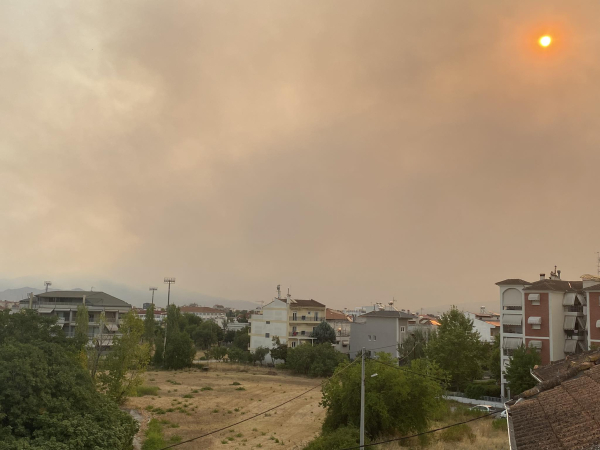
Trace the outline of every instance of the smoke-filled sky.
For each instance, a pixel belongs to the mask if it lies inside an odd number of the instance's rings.
[[[140,290],[161,283],[164,276],[177,276],[176,288],[228,299],[259,301],[271,298],[278,283],[298,298],[313,298],[337,308],[397,299],[396,306],[409,309],[453,303],[497,301],[497,281],[514,276],[530,280],[558,265],[565,279],[596,272],[600,215],[597,198],[600,191],[600,2],[441,0],[433,2],[397,1],[279,1],[105,1],[3,0],[0,5],[0,277],[8,280],[26,277],[72,286],[106,280]],[[553,45],[543,50],[535,42],[544,33],[554,37]]]

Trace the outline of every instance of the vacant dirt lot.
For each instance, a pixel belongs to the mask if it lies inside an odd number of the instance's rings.
[[[196,369],[174,372],[147,372],[145,385],[159,387],[158,395],[130,398],[126,407],[138,409],[144,418],[144,426],[153,417],[177,424],[177,428],[165,427],[165,436],[179,435],[184,440],[224,427],[255,415],[281,403],[319,384],[318,380],[281,374],[269,375],[270,369],[252,368],[221,363],[213,363],[207,373]],[[299,449],[319,433],[325,410],[319,406],[322,391],[318,388],[299,398],[281,407],[241,424],[232,426],[221,432],[178,447],[183,450],[219,448],[228,449],[244,448],[285,449]],[[164,414],[154,414],[148,408],[174,409]],[[183,398],[185,394],[193,398]],[[213,390],[200,390],[206,387]]]

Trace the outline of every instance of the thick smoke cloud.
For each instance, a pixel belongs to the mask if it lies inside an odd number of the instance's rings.
[[[291,286],[293,296],[315,298],[337,308],[394,298],[402,308],[496,300],[495,282],[508,277],[532,278],[557,263],[569,279],[594,270],[599,216],[596,206],[600,135],[598,104],[600,34],[596,22],[600,9],[596,3],[453,0],[435,2],[361,1],[89,2],[12,0],[0,4],[0,237],[3,249],[0,260],[3,277],[40,276],[73,285],[79,280],[108,279],[134,287],[156,284],[165,276],[178,276],[178,287],[223,298],[261,300],[273,295],[275,285]],[[541,32],[555,35],[555,45],[543,52],[534,43]]]

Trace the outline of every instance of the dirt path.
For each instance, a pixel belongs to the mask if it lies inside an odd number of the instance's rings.
[[[179,435],[183,440],[238,422],[286,401],[319,384],[319,380],[280,374],[269,375],[269,369],[250,368],[222,363],[212,364],[209,372],[196,370],[173,372],[150,372],[146,374],[146,385],[160,387],[157,397],[148,396],[128,399],[127,407],[139,410],[144,417],[144,424],[154,417],[176,424],[177,428],[165,427],[165,436]],[[319,405],[322,391],[318,388],[281,407],[239,425],[233,426],[214,435],[180,446],[180,450],[220,448],[227,449],[247,448],[282,449],[300,449],[319,433],[325,412]],[[155,414],[146,410],[149,408],[176,409],[164,414]],[[204,386],[213,389],[201,391]],[[187,394],[193,398],[183,398]],[[233,385],[234,381],[241,385]]]

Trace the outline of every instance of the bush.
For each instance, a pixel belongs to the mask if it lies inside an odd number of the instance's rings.
[[[162,426],[159,421],[155,419],[151,419],[148,425],[148,428],[145,434],[146,438],[142,446],[142,450],[159,450],[163,448],[166,444],[163,437]]]
[[[328,377],[332,375],[335,369],[339,364],[347,361],[347,357],[333,348],[330,343],[313,346],[309,344],[303,344],[295,348],[290,348],[288,352],[286,365],[294,372],[300,374],[314,376]]]
[[[136,397],[140,397],[148,395],[155,396],[157,395],[160,388],[156,386],[151,386],[141,385],[143,386],[138,386],[136,390]]]
[[[476,437],[468,424],[462,424],[449,428],[442,431],[440,438],[443,442],[460,442],[466,439],[468,439],[471,443],[475,441]]]
[[[495,430],[502,431],[507,431],[507,420],[505,419],[500,418],[498,419],[494,419],[492,422],[492,426]]]
[[[309,443],[303,450],[333,450],[354,447],[360,444],[360,440],[359,429],[352,427],[342,427],[332,432],[323,434]],[[369,441],[365,436],[365,443],[369,443]]]
[[[496,385],[495,381],[484,383],[470,383],[466,388],[464,394],[469,398],[476,399],[480,399],[485,396],[492,397],[501,397],[501,390],[500,386]]]
[[[213,388],[208,386],[202,388],[199,390],[204,391],[213,390]]]

